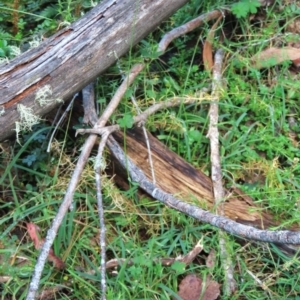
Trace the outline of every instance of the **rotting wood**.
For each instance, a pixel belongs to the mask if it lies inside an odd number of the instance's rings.
[[[127,170],[132,181],[138,183],[140,188],[155,199],[171,208],[181,212],[201,222],[207,223],[211,225],[227,232],[235,236],[250,240],[268,243],[274,243],[288,245],[292,244],[296,247],[300,246],[300,231],[284,230],[270,230],[258,229],[252,226],[241,224],[228,218],[223,216],[219,216],[188,202],[182,200],[171,194],[164,191],[151,181],[147,177],[141,169],[129,159],[116,140],[111,135],[107,141],[107,145],[116,159],[125,170]]]
[[[151,148],[152,156],[157,184],[164,191],[207,210],[211,210],[214,206],[214,202],[211,179],[205,174],[188,163],[169,149],[148,132]],[[274,218],[272,214],[261,207],[255,204],[252,198],[245,194],[236,187],[226,191],[224,206],[224,216],[240,223],[262,229],[266,229],[280,224]],[[121,131],[112,133],[117,142],[122,146],[126,140],[126,153],[131,160],[142,170],[149,179],[151,178],[151,173],[148,162],[148,155],[144,137],[141,129],[136,128],[126,132],[126,139]],[[125,182],[116,164],[117,172],[115,171],[116,180],[124,186]],[[293,226],[290,230],[299,230],[299,226]]]
[[[59,98],[65,100],[69,98],[93,80],[102,72],[110,66],[120,57],[130,50],[133,46],[149,33],[155,29],[160,23],[189,0],[121,0],[104,0],[92,10],[79,20],[42,42],[39,46],[24,53],[7,64],[0,65],[0,105],[6,112],[0,116],[1,131],[0,136],[0,142],[15,133],[15,122],[20,120],[17,110],[17,105],[21,103],[26,106],[32,108],[35,115],[43,116],[59,105],[55,100]],[[52,101],[41,107],[35,100],[36,92],[47,85],[51,88],[52,93],[51,97]]]

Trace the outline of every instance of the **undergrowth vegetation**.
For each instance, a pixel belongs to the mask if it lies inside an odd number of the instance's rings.
[[[300,32],[288,32],[289,25],[299,14],[300,7],[287,1],[275,1],[271,6],[259,8],[256,1],[242,0],[219,25],[220,31],[224,31],[224,41],[214,39],[213,49],[223,48],[226,53],[224,64],[222,96],[219,103],[220,109],[219,123],[222,167],[225,187],[237,186],[250,196],[261,209],[268,209],[281,224],[278,228],[299,227],[300,180],[299,147],[300,130],[299,97],[300,93],[298,69],[287,62],[270,68],[258,69],[251,66],[250,58],[271,45],[282,46],[292,42]],[[141,193],[134,182],[130,182],[127,191],[118,188],[109,172],[103,172],[107,251],[107,259],[125,259],[121,265],[107,271],[107,299],[180,299],[177,295],[179,282],[188,273],[198,274],[204,280],[210,278],[222,284],[224,276],[219,252],[218,230],[164,206]],[[73,128],[65,126],[60,130],[51,146],[50,155],[46,151],[52,126],[44,121],[22,136],[19,143],[5,142],[1,143],[0,252],[1,299],[24,299],[38,254],[27,234],[25,222],[36,223],[41,229],[40,236],[44,237],[56,213],[64,195],[84,137],[75,138]],[[96,99],[101,112],[121,82],[121,72],[127,72],[133,64],[140,61],[146,62],[147,66],[127,92],[110,122],[120,124],[125,133],[132,125],[132,117],[137,113],[130,97],[135,97],[141,110],[174,96],[195,96],[200,91],[211,92],[212,76],[203,68],[202,57],[203,42],[213,24],[209,23],[174,41],[167,52],[159,58],[156,53],[157,45],[163,34],[203,13],[231,4],[225,1],[206,1],[192,0],[136,46],[96,80]],[[92,157],[84,172],[74,197],[73,208],[66,216],[54,244],[54,251],[66,264],[66,270],[56,270],[51,264],[47,264],[42,277],[41,290],[57,289],[55,299],[97,299],[100,295],[100,263],[99,226],[95,190],[93,163]],[[232,243],[237,290],[231,299],[300,299],[299,269],[300,263],[296,254],[287,253],[275,245],[251,242],[230,237],[228,243]],[[93,1],[50,0],[32,1],[0,1],[0,58],[5,61],[14,57],[78,18],[95,5]],[[210,175],[209,141],[207,137],[209,100],[198,103],[163,110],[148,118],[146,126],[158,139],[196,168]],[[187,254],[200,239],[204,249],[189,266],[179,262],[165,267],[158,259]],[[207,267],[207,256],[213,249],[216,253],[213,266]],[[106,153],[106,164],[110,165],[110,155]],[[78,128],[81,120],[76,120]]]

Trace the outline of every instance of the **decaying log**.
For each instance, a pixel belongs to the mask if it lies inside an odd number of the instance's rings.
[[[149,133],[148,133],[157,184],[162,190],[186,201],[191,202],[199,207],[211,210],[214,204],[211,179],[205,174],[188,163],[169,149]],[[240,223],[258,228],[265,229],[279,225],[275,220],[271,213],[256,205],[253,200],[239,189],[226,190],[226,200],[224,204],[224,216]],[[126,141],[126,153],[131,160],[144,172],[149,179],[151,178],[151,173],[148,162],[148,155],[144,136],[142,130],[138,129],[126,131],[126,140],[120,131],[113,134],[113,136],[122,147],[125,139]],[[121,172],[118,170],[114,173],[117,181],[124,185],[124,178],[120,177]],[[300,230],[295,226],[293,230]]]
[[[20,120],[16,105],[22,104],[33,109],[33,113],[38,116],[43,116],[60,104],[55,99],[66,100],[96,78],[102,72],[110,66],[120,57],[130,50],[133,46],[149,33],[155,29],[160,23],[189,0],[121,0],[104,0],[82,18],[44,41],[38,47],[28,51],[6,64],[0,65],[0,104],[1,110],[0,123],[0,141],[14,134],[15,122]],[[48,102],[42,106],[34,100],[38,91],[43,91],[46,85],[48,89]]]

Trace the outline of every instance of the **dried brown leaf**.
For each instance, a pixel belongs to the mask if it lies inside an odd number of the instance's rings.
[[[36,250],[39,250],[42,246],[43,243],[40,240],[38,233],[39,230],[40,232],[40,228],[35,224],[33,223],[26,223],[27,231],[30,237],[34,244]]]
[[[214,249],[211,249],[209,254],[207,258],[206,259],[206,265],[209,269],[213,269],[213,268],[215,264],[216,259],[216,255]]]
[[[208,281],[206,285],[206,288],[204,294],[202,298],[202,300],[213,300],[217,299],[220,294],[220,284],[215,281]]]
[[[285,61],[291,60],[292,61],[296,64],[298,59],[299,61],[300,57],[300,49],[292,47],[277,48],[273,47],[254,55],[251,59],[251,62],[253,67],[258,69],[265,68],[277,65]]]
[[[199,300],[200,295],[202,300],[213,300],[217,299],[220,294],[220,286],[217,282],[209,280],[210,279],[207,280],[205,285],[203,288],[203,284],[202,279],[198,278],[195,274],[189,274],[182,280],[179,286],[179,290],[178,295],[184,300]]]
[[[48,260],[53,263],[54,267],[58,269],[64,269],[66,266],[64,262],[57,256],[54,253],[53,249],[50,249],[49,255],[48,256]]]
[[[210,71],[212,70],[213,66],[213,60],[212,43],[214,38],[215,30],[220,20],[221,20],[222,16],[220,16],[214,24],[208,34],[203,47],[203,61],[205,69],[205,70]]]
[[[34,244],[36,250],[37,250],[41,249],[44,242],[44,239],[40,239],[39,234],[38,236],[38,231],[40,231],[40,229],[36,224],[32,223],[26,223],[27,231],[30,237]],[[48,256],[48,260],[51,262],[53,262],[54,266],[59,269],[63,269],[65,268],[65,264],[60,258],[55,255],[53,249],[50,249],[49,255]]]
[[[202,280],[195,275],[193,274],[189,274],[182,280],[179,286],[179,290],[178,295],[184,300],[199,300],[201,294],[202,288]]]

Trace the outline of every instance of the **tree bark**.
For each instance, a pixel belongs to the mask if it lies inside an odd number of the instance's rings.
[[[82,18],[43,42],[38,47],[28,51],[4,65],[0,65],[0,108],[5,111],[0,117],[0,141],[14,134],[15,124],[20,118],[17,108],[18,103],[31,108],[36,116],[43,116],[60,104],[54,100],[59,98],[65,100],[80,90],[116,61],[120,57],[129,51],[131,47],[156,28],[160,23],[188,1],[184,0],[104,0]],[[46,86],[52,91],[48,95],[51,101],[42,106],[35,101],[36,93]]]

